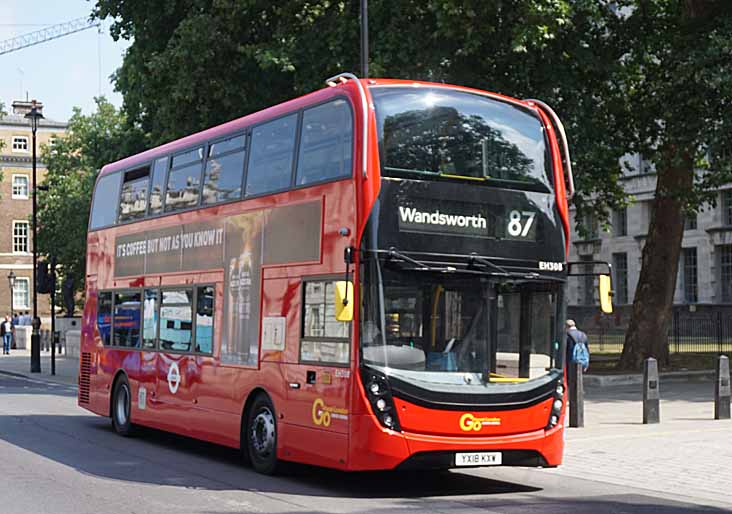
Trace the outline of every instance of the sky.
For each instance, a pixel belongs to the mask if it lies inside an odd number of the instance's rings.
[[[102,94],[118,108],[122,103],[121,95],[115,91],[110,77],[121,64],[124,52],[129,45],[128,41],[114,41],[109,34],[110,19],[103,22],[101,35],[93,28],[12,52],[0,56],[0,101],[5,104],[5,110],[10,112],[12,101],[17,100],[36,99],[44,104],[44,116],[57,121],[68,121],[74,107],[80,107],[83,113],[88,114],[94,111],[94,97]],[[0,42],[54,25],[89,16],[94,2],[85,0],[0,0]]]

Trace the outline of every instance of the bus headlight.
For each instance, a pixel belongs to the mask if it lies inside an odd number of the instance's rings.
[[[393,430],[400,431],[400,427],[389,385],[385,376],[377,372],[363,368],[361,372],[361,377],[365,387],[366,394],[374,414],[382,426]]]
[[[546,429],[550,429],[555,427],[559,422],[563,406],[563,398],[565,390],[563,382],[559,381],[555,389],[553,396],[553,400],[551,409],[550,416]]]

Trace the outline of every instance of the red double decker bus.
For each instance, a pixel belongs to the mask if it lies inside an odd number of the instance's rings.
[[[564,336],[568,235],[567,183],[572,188],[566,137],[557,116],[544,104],[446,84],[359,78],[345,73],[327,80],[329,87],[105,166],[96,181],[89,226],[86,287],[78,397],[79,406],[111,418],[116,431],[125,436],[138,424],[241,449],[256,470],[271,474],[280,460],[351,470],[480,466],[557,466],[562,460],[565,407]]]

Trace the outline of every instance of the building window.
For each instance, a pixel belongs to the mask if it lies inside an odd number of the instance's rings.
[[[29,179],[27,175],[12,175],[12,199],[28,199],[29,195]]]
[[[723,303],[732,303],[732,245],[724,245],[719,247],[720,259],[721,298]]]
[[[13,136],[12,141],[12,152],[28,152],[29,144],[29,138],[26,136]]]
[[[615,253],[612,255],[613,261],[613,266],[615,275],[614,286],[614,294],[616,303],[621,304],[628,304],[628,270],[627,253]]]
[[[13,309],[29,309],[29,300],[30,282],[28,278],[18,277],[15,280],[13,287]]]
[[[592,240],[598,238],[598,223],[596,217],[591,213],[587,213],[582,220],[580,229],[579,230],[579,235],[581,240]]]
[[[13,253],[28,253],[29,249],[29,239],[28,235],[29,231],[29,222],[25,221],[13,221]]]
[[[722,223],[727,226],[732,225],[732,190],[726,190],[722,192]]]
[[[613,226],[613,235],[617,237],[623,236],[627,236],[627,208],[623,207],[622,209],[615,210],[613,213],[613,218],[612,222]]]
[[[682,255],[683,284],[684,292],[684,300],[688,303],[696,303],[698,300],[698,286],[697,263],[697,250],[695,246],[694,248],[682,248]]]
[[[689,213],[685,216],[684,221],[684,230],[696,230],[697,228],[697,214],[695,213]]]

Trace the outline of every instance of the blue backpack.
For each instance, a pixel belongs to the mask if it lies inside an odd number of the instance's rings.
[[[580,363],[585,371],[588,368],[590,360],[590,355],[587,343],[587,337],[582,331],[576,331],[579,335],[578,340],[568,333],[568,336],[574,343],[571,354],[571,363]]]

